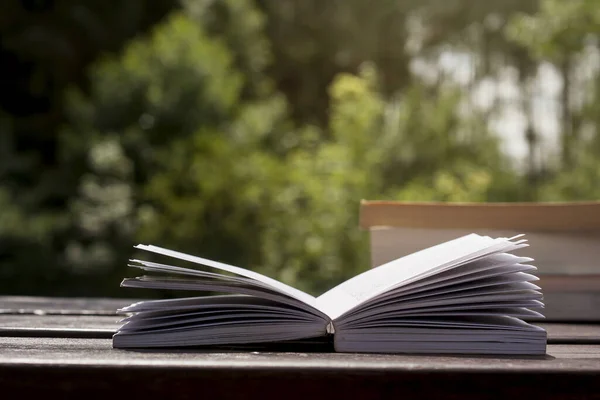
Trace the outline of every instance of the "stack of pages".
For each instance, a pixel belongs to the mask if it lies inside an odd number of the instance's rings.
[[[249,270],[150,245],[140,245],[136,248],[185,262],[210,268],[213,272],[192,268],[132,259],[130,265],[152,274],[124,280],[121,286],[152,289],[164,289],[229,294],[162,300],[151,300],[134,303],[118,312],[128,315],[113,338],[113,346],[119,348],[184,347],[277,343],[321,337],[332,338],[336,352],[460,354],[499,354],[542,355],[546,353],[546,330],[523,321],[543,317],[535,310],[543,307],[542,294],[536,284],[535,267],[529,264],[533,259],[510,254],[515,250],[528,246],[522,235],[511,238],[495,238],[471,234],[411,254],[360,274],[337,286],[317,298],[273,279]]]

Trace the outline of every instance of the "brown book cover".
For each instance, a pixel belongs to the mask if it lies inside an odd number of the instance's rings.
[[[460,203],[373,201],[362,200],[360,210],[360,226],[365,229],[379,226],[413,228],[452,229],[474,229],[517,230],[543,232],[592,231],[600,229],[600,202],[528,203]]]

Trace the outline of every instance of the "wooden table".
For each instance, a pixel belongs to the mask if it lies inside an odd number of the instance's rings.
[[[111,336],[118,324],[114,310],[133,301],[129,300],[0,297],[0,399],[19,399],[33,396],[57,398],[103,398],[128,397],[132,399],[159,398],[210,398],[284,398],[326,399],[333,396],[364,399],[390,397],[493,398],[600,398],[600,324],[579,324],[543,323],[550,335],[546,357],[482,357],[340,354],[324,352],[206,351],[137,351],[112,349]]]

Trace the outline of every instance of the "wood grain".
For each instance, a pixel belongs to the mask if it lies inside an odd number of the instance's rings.
[[[69,337],[92,338],[111,338],[120,325],[119,321],[122,317],[115,314],[113,309],[112,315],[49,315],[8,314],[0,315],[0,336],[44,337]]]
[[[547,356],[534,358],[385,355],[322,353],[213,352],[201,351],[129,351],[112,349],[110,340],[96,339],[34,338],[0,338],[0,385],[4,398],[25,398],[32,396],[93,399],[114,397],[187,399],[194,398],[337,398],[345,396],[349,398],[372,399],[394,396],[479,399],[484,398],[598,398],[600,391],[600,345],[550,345]]]
[[[287,352],[200,350],[160,350],[130,351],[112,348],[111,339],[101,336],[111,334],[118,324],[114,311],[132,300],[92,299],[2,298],[5,313],[0,315],[0,386],[3,398],[67,398],[104,399],[117,397],[150,399],[157,398],[181,399],[214,398],[325,398],[342,397],[366,399],[417,397],[474,399],[491,398],[558,398],[563,399],[600,398],[600,324],[541,324],[548,330],[550,343],[581,343],[577,344],[549,344],[545,357],[431,356],[368,354],[344,354],[328,352]],[[96,331],[94,338],[89,338],[90,331]],[[20,329],[22,335],[13,335]]]
[[[0,296],[0,314],[26,314],[49,315],[59,314],[90,315],[114,315],[115,309],[122,308],[140,299],[123,299],[101,298],[79,298],[20,296]]]
[[[340,371],[347,370],[394,371],[392,370],[458,371],[542,373],[567,369],[578,372],[600,372],[600,345],[549,345],[546,357],[526,356],[428,356],[371,354],[256,352],[229,352],[205,350],[134,350],[113,349],[111,340],[104,339],[34,338],[0,337],[0,366],[50,366],[54,365],[71,366],[109,366],[116,367],[133,366],[151,368],[157,367],[210,369],[231,368],[273,370],[281,369],[298,370],[320,370],[327,369]]]

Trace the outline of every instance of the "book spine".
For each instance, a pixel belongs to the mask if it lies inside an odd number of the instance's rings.
[[[335,329],[333,321],[330,321],[327,326],[326,328],[326,332],[329,334],[335,334]]]

